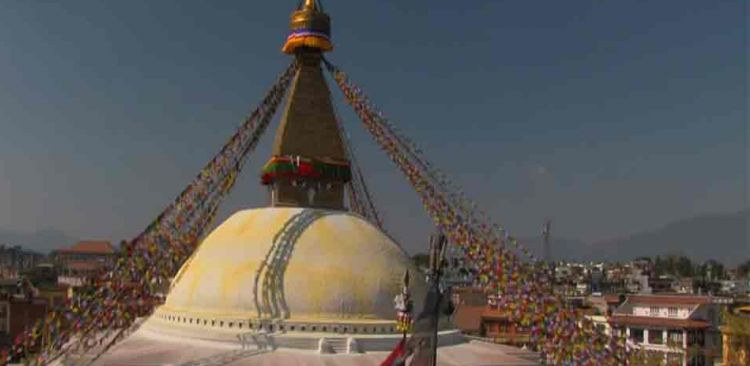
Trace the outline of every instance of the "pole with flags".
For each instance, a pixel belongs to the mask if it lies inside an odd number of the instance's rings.
[[[410,354],[407,349],[407,334],[411,331],[412,323],[412,317],[413,303],[409,289],[409,274],[408,270],[404,272],[402,291],[394,299],[395,307],[397,314],[397,322],[396,326],[398,331],[402,332],[402,338],[395,348],[381,364],[381,366],[398,366],[405,365],[406,361]]]
[[[408,322],[397,322],[401,324],[408,324],[408,328],[398,328],[405,333],[403,338],[380,366],[403,366],[410,357],[410,366],[437,366],[437,352],[439,321],[441,313],[448,312],[450,303],[445,301],[445,295],[441,289],[440,282],[447,240],[445,236],[441,234],[430,237],[430,262],[428,291],[425,296],[424,307],[412,323],[411,308],[411,300],[406,291],[396,297],[396,308],[399,313],[399,319],[408,319]],[[405,286],[408,285],[408,275],[405,275]],[[401,312],[399,308],[408,309],[408,311]],[[405,336],[411,331],[411,337]]]

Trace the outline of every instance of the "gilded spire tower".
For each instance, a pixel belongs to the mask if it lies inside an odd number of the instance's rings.
[[[281,51],[296,57],[299,67],[293,80],[287,104],[273,143],[272,157],[263,168],[262,183],[270,187],[272,207],[308,207],[344,210],[344,192],[346,184],[351,178],[349,161],[331,101],[330,93],[321,68],[322,54],[333,49],[330,39],[330,18],[323,11],[319,1],[307,0],[291,15],[291,32]]]

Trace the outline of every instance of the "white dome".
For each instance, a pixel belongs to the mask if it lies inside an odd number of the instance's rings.
[[[421,303],[426,289],[425,282],[404,251],[382,231],[357,215],[348,212],[298,208],[262,208],[238,212],[223,223],[206,238],[176,276],[165,304],[156,312],[158,318],[192,324],[209,325],[216,321],[239,324],[248,320],[247,327],[253,327],[253,319],[283,319],[289,323],[353,323],[392,324],[396,317],[393,299],[400,292],[403,274],[408,269],[412,275],[410,287],[414,300]],[[415,309],[420,309],[422,304],[416,304]]]

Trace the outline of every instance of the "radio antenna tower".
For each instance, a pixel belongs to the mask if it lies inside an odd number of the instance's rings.
[[[543,231],[542,231],[544,243],[544,259],[547,263],[551,263],[552,257],[551,259],[550,237],[551,219],[546,219],[543,226]]]

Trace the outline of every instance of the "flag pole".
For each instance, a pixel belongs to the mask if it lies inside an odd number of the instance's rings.
[[[438,335],[442,296],[440,289],[440,282],[446,246],[446,238],[443,234],[439,234],[431,238],[430,253],[430,267],[431,283],[434,293],[439,295],[435,297],[434,311],[432,315],[432,319],[433,327],[431,337],[431,351],[430,366],[437,366],[437,357]]]

